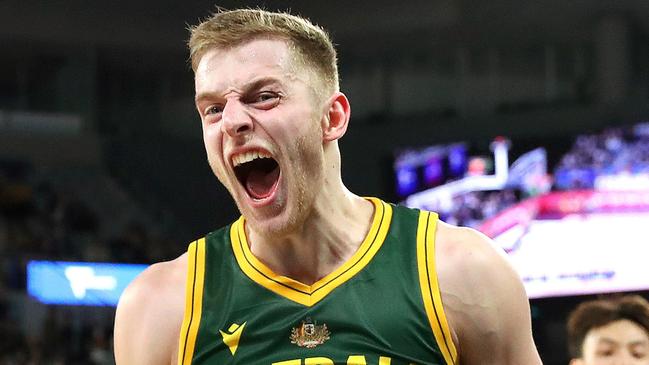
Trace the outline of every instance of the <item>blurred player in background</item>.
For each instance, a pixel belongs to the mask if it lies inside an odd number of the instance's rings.
[[[191,30],[190,51],[195,78],[196,106],[201,119],[207,159],[215,175],[231,194],[243,217],[191,244],[188,253],[175,260],[151,266],[124,293],[116,312],[115,349],[117,364],[274,364],[278,365],[325,364],[540,364],[531,333],[529,306],[522,283],[501,252],[494,249],[487,238],[473,230],[454,227],[439,221],[436,214],[392,205],[375,198],[363,198],[351,192],[343,185],[338,141],[346,132],[350,116],[350,102],[339,89],[336,52],[325,31],[299,16],[255,10],[221,11]]]
[[[567,325],[569,350],[572,359],[570,365],[649,365],[649,302],[637,295],[616,298],[595,300],[582,303],[570,314]]]

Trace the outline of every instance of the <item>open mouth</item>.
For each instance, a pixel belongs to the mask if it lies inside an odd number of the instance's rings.
[[[278,163],[269,155],[263,153],[253,152],[249,152],[237,156],[233,158],[234,168],[235,175],[241,184],[252,198],[260,200],[268,197],[272,194],[279,179],[280,171]]]

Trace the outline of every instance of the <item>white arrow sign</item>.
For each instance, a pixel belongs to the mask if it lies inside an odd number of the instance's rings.
[[[93,268],[85,266],[70,266],[65,269],[65,277],[69,280],[71,289],[74,296],[78,299],[84,298],[88,289],[97,290],[114,290],[118,284],[114,276],[96,276]]]

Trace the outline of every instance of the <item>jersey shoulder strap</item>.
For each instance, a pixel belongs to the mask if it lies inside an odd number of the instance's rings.
[[[436,268],[436,261],[435,240],[437,225],[439,219],[436,213],[424,211],[420,211],[418,219],[417,232],[417,264],[419,279],[419,283],[426,313],[431,327],[439,347],[447,364],[456,364],[458,359],[457,351],[452,338],[450,328],[447,321],[443,306]]]
[[[189,245],[187,255],[188,267],[185,290],[185,310],[179,338],[178,357],[178,365],[190,365],[192,360],[202,312],[202,305],[203,289],[205,277],[205,237],[193,242]]]

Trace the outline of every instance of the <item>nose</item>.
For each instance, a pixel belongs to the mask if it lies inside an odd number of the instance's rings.
[[[253,122],[251,117],[247,112],[244,104],[240,100],[232,99],[227,101],[222,112],[222,126],[227,134],[233,137],[240,136],[253,130]]]

